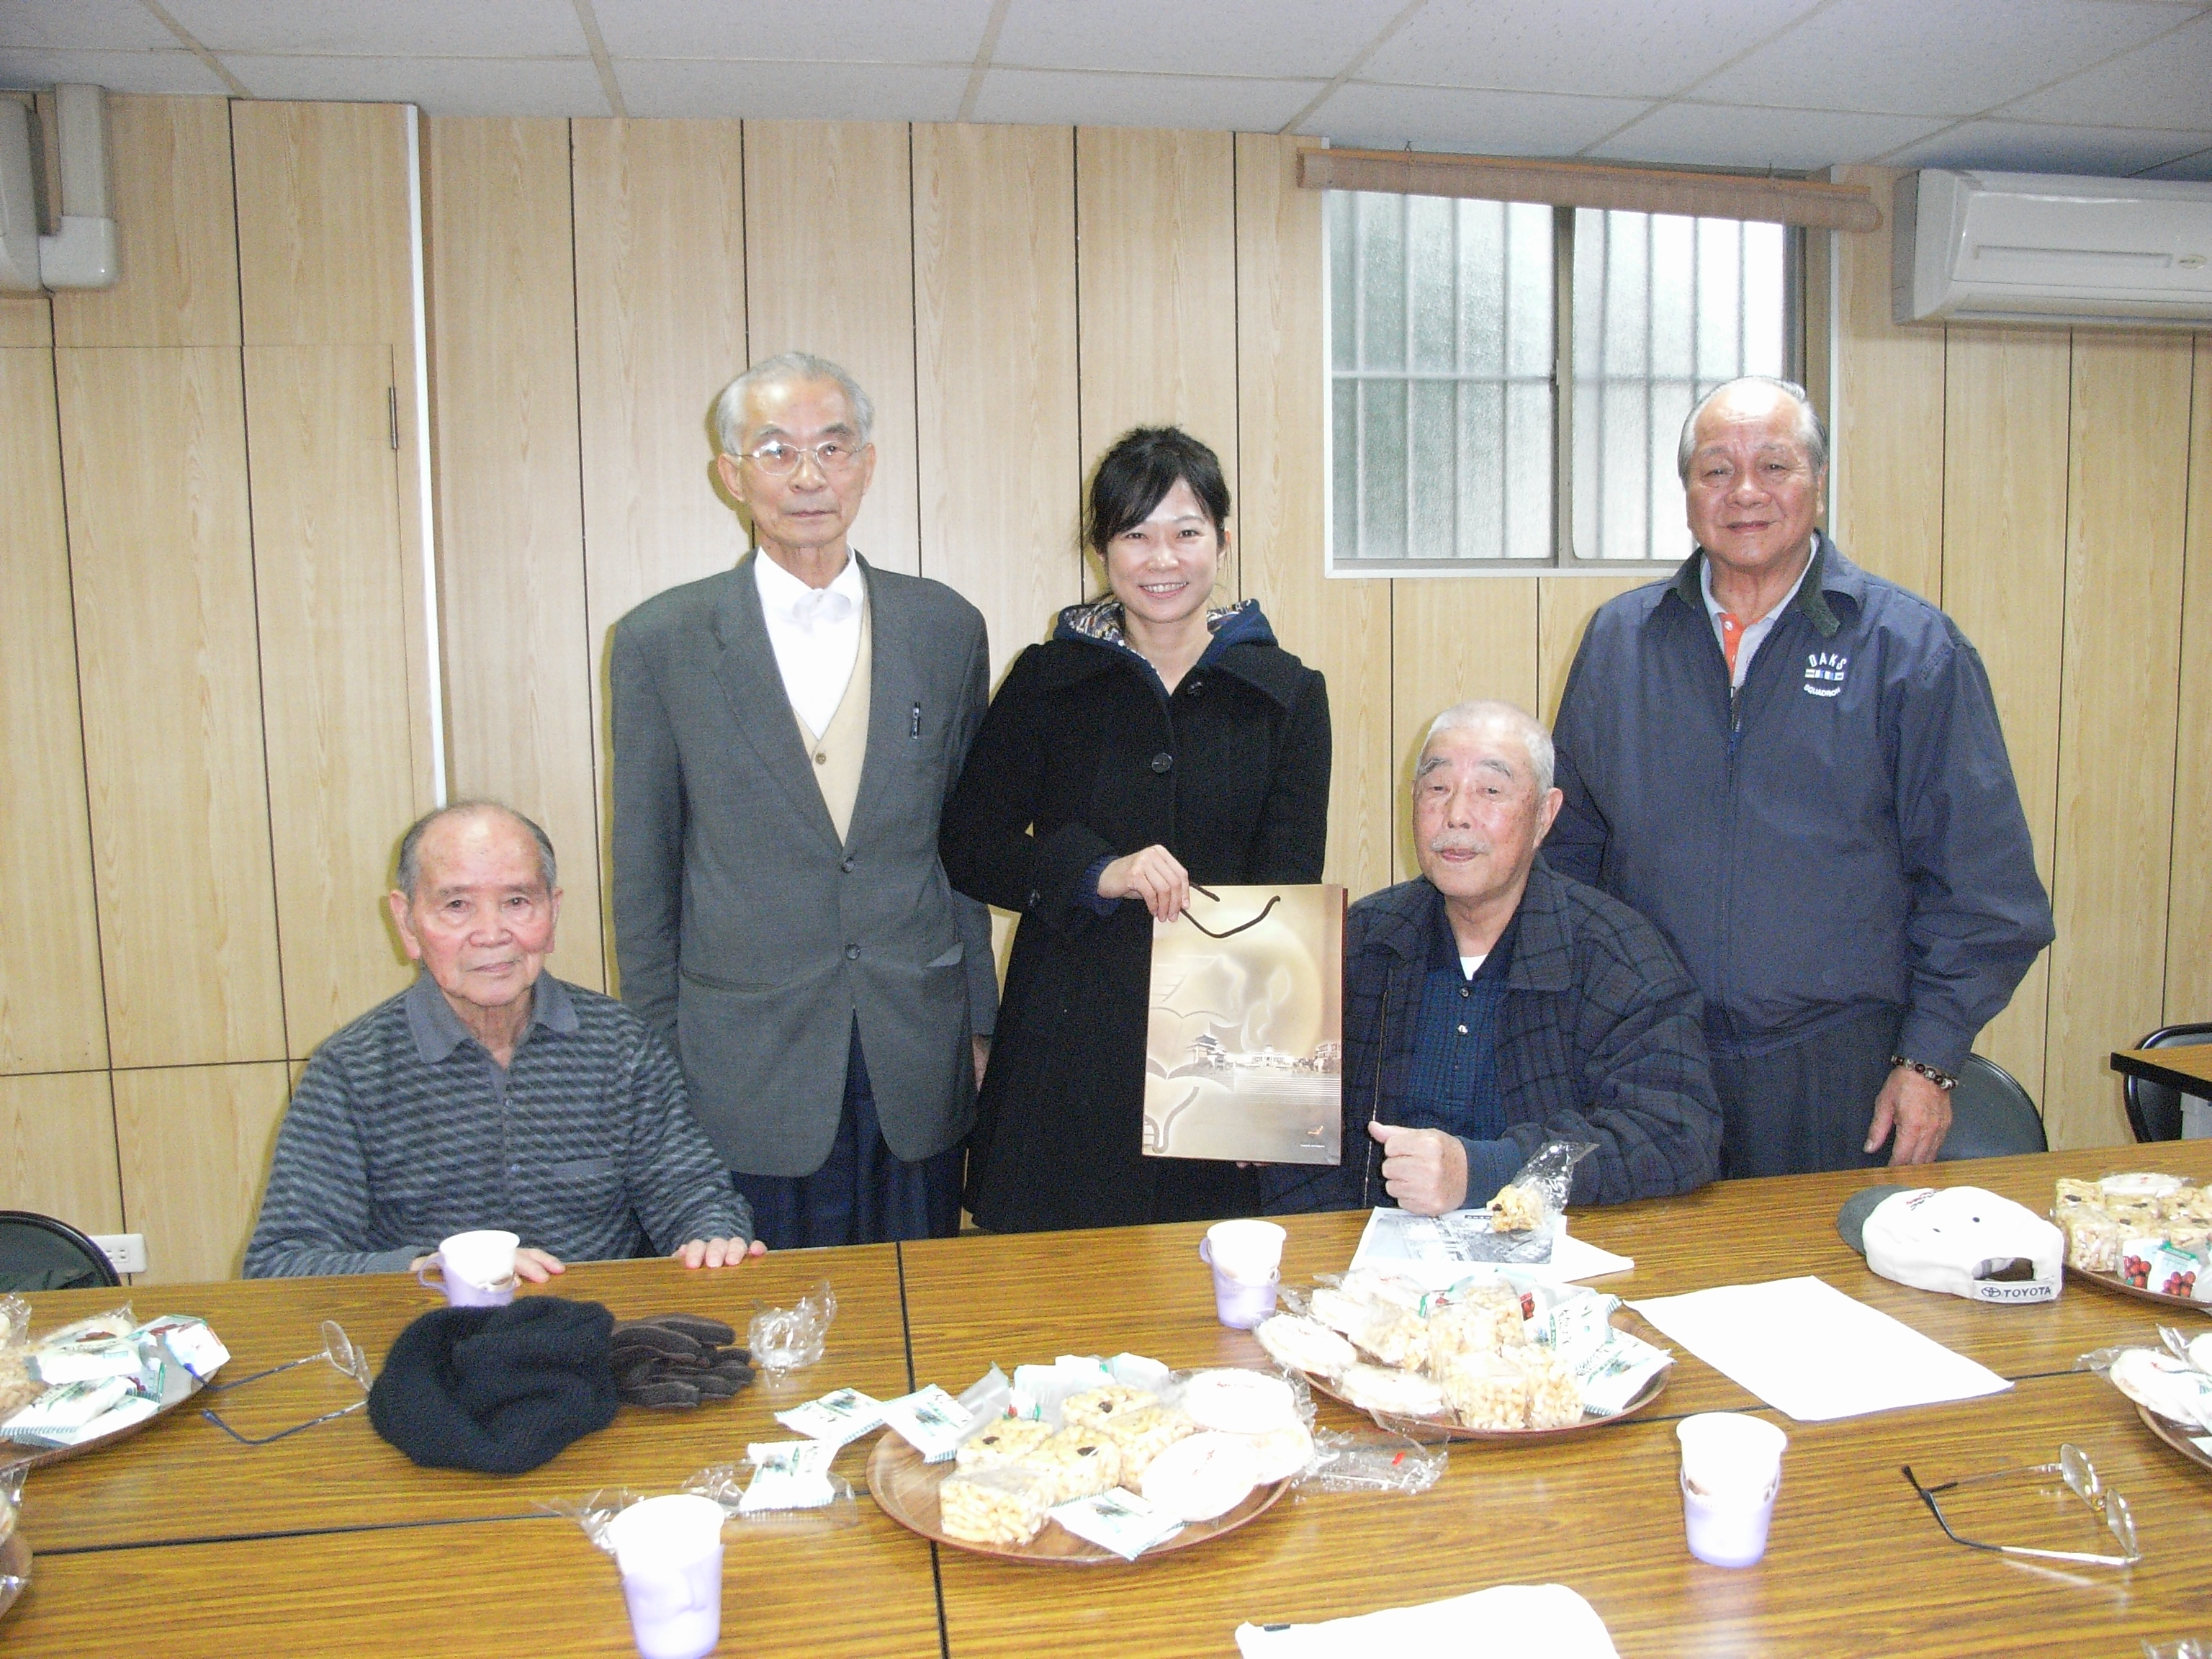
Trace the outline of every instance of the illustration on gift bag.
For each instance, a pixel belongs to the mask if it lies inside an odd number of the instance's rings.
[[[1209,890],[1193,884],[1188,908],[1171,924],[1154,923],[1147,1035],[1143,1150],[1146,1155],[1333,1165],[1340,1161],[1342,950],[1346,890],[1338,885],[1224,885]]]

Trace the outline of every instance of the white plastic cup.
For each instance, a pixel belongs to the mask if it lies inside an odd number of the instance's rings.
[[[1677,1430],[1682,1454],[1680,1474],[1687,1546],[1695,1558],[1715,1565],[1734,1568],[1751,1565],[1763,1558],[1780,1480],[1780,1463],[1788,1438],[1781,1429],[1763,1419],[1739,1413],[1698,1413],[1683,1419]]]
[[[1208,1262],[1224,1275],[1248,1285],[1266,1285],[1277,1278],[1286,1237],[1285,1230],[1278,1224],[1257,1219],[1236,1219],[1218,1223],[1207,1229]]]
[[[703,1659],[718,1644],[721,1615],[724,1510],[717,1502],[697,1495],[680,1494],[647,1499],[621,1511],[609,1525],[608,1534],[619,1569],[635,1644],[642,1659]]]
[[[426,1276],[433,1267],[440,1271],[437,1284],[453,1306],[502,1306],[512,1300],[515,1289],[515,1267],[520,1239],[517,1234],[501,1230],[478,1230],[451,1236],[441,1242],[439,1250],[422,1263],[416,1276],[426,1285],[434,1282]]]

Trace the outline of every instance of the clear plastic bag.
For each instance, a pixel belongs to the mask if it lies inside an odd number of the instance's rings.
[[[1381,1492],[1417,1495],[1434,1486],[1447,1469],[1449,1455],[1447,1438],[1436,1426],[1413,1423],[1393,1428],[1347,1431],[1324,1429],[1315,1433],[1316,1454],[1313,1461],[1295,1482],[1298,1492]]]
[[[1545,1143],[1487,1203],[1496,1232],[1502,1234],[1530,1232],[1547,1237],[1555,1232],[1569,1201],[1575,1165],[1597,1149],[1595,1144],[1556,1140]]]
[[[781,1455],[795,1443],[767,1443],[749,1447],[746,1462],[718,1465],[701,1470],[686,1480],[681,1491],[715,1500],[743,1535],[807,1535],[850,1528],[860,1519],[856,1492],[848,1481],[826,1467],[839,1449],[829,1449],[817,1491],[806,1492],[783,1480],[789,1461]],[[796,1443],[803,1452],[812,1449],[805,1443]]]
[[[2212,1659],[2212,1636],[2197,1636],[2160,1644],[2145,1641],[2141,1644],[2146,1659]]]
[[[747,1341],[756,1366],[775,1376],[817,1363],[824,1353],[827,1335],[837,1309],[836,1297],[826,1279],[801,1298],[795,1308],[765,1308],[755,1313],[748,1327]]]
[[[2198,1369],[2189,1358],[2149,1347],[2115,1347],[2093,1351],[2078,1357],[2073,1369],[2091,1371],[2104,1376],[2126,1398],[2163,1418],[2192,1428],[2212,1431],[2212,1376]]]
[[[30,1305],[21,1296],[9,1295],[0,1298],[0,1424],[34,1401],[45,1390],[46,1385],[30,1374],[28,1368]]]

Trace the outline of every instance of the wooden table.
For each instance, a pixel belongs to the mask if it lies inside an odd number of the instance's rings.
[[[1624,1655],[2113,1653],[2212,1626],[2212,1475],[2156,1442],[2103,1381],[2069,1369],[2086,1348],[2149,1338],[2164,1310],[2075,1284],[2054,1307],[1992,1310],[1878,1279],[1834,1233],[1837,1206],[1884,1171],[1730,1183],[1678,1200],[1575,1213],[1576,1231],[1637,1261],[1602,1287],[1632,1298],[1812,1273],[2018,1382],[1995,1398],[1821,1425],[1795,1425],[1768,1558],[1736,1573],[1699,1565],[1682,1548],[1674,1424],[1694,1409],[1766,1409],[1686,1353],[1646,1416],[1562,1441],[1455,1447],[1445,1480],[1421,1498],[1294,1493],[1257,1522],[1213,1545],[1126,1567],[1026,1569],[925,1544],[862,1502],[847,1528],[805,1537],[729,1530],[724,1653],[775,1655],[1229,1654],[1238,1621],[1336,1617],[1513,1581],[1571,1583],[1598,1608]],[[23,1522],[39,1556],[29,1591],[0,1626],[7,1655],[82,1654],[147,1643],[165,1654],[619,1655],[632,1651],[613,1565],[567,1520],[528,1517],[534,1504],[618,1484],[659,1492],[770,1435],[773,1407],[847,1382],[882,1395],[933,1380],[957,1392],[990,1365],[1130,1349],[1182,1366],[1256,1362],[1257,1343],[1217,1324],[1193,1226],[933,1243],[779,1256],[716,1277],[648,1261],[575,1268],[559,1287],[633,1315],[682,1306],[744,1323],[756,1301],[786,1302],[825,1275],[841,1297],[830,1358],[784,1386],[694,1413],[631,1413],[530,1475],[507,1480],[416,1469],[353,1418],[258,1450],[235,1446],[194,1415],[165,1419],[134,1441],[33,1475]],[[1897,1471],[1907,1461],[1928,1479],[2048,1457],[2070,1437],[2134,1504],[2147,1559],[2135,1569],[2047,1571],[1948,1544]],[[336,1316],[375,1358],[428,1301],[407,1279],[389,1279],[172,1287],[137,1295],[142,1315],[173,1309],[209,1316],[247,1371],[313,1348],[316,1320]],[[2212,1144],[2178,1143],[1935,1167],[1928,1182],[1982,1185],[2045,1208],[2055,1176],[2157,1167],[2212,1180]],[[1364,1218],[1343,1214],[1294,1220],[1285,1272],[1293,1283],[1346,1263]],[[113,1298],[74,1291],[34,1297],[40,1327]],[[1324,1425],[1358,1426],[1357,1414],[1324,1400]],[[839,1463],[858,1485],[866,1443]]]
[[[2212,1043],[2116,1051],[2110,1057],[2113,1069],[2197,1097],[2212,1097]]]

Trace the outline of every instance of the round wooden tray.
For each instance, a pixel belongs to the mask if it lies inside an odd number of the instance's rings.
[[[32,1549],[18,1530],[0,1544],[0,1579],[9,1579],[15,1582],[0,1585],[0,1614],[4,1614],[18,1597],[30,1571],[33,1557]]]
[[[2205,1431],[2173,1421],[2137,1402],[2134,1403],[2138,1416],[2154,1435],[2187,1460],[2207,1470],[2212,1470],[2212,1455],[2194,1443],[2197,1438],[2212,1438]]]
[[[951,1538],[943,1530],[939,1512],[938,1487],[957,1468],[951,1461],[931,1466],[902,1436],[885,1431],[878,1441],[867,1462],[867,1486],[878,1505],[893,1520],[921,1535],[954,1548],[1027,1564],[1081,1565],[1126,1562],[1125,1558],[1079,1538],[1050,1521],[1028,1545],[995,1545]],[[1290,1486],[1287,1480],[1255,1488],[1242,1503],[1213,1521],[1188,1524],[1172,1537],[1145,1552],[1139,1560],[1199,1546],[1243,1526],[1273,1506]]]
[[[1673,1367],[1670,1364],[1656,1373],[1620,1413],[1602,1417],[1585,1417],[1581,1422],[1556,1428],[1512,1430],[1469,1428],[1444,1418],[1407,1415],[1358,1406],[1333,1387],[1327,1377],[1313,1373],[1302,1372],[1313,1390],[1371,1416],[1380,1426],[1420,1438],[1435,1436],[1454,1441],[1513,1443],[1543,1440],[1580,1433],[1620,1423],[1645,1411],[1665,1391]]]
[[[2186,1297],[2173,1296],[2136,1285],[2118,1274],[2079,1267],[2068,1263],[2063,1269],[2067,1276],[2130,1297],[2164,1305],[2188,1310],[2202,1315],[2212,1316],[2212,1304]]]

